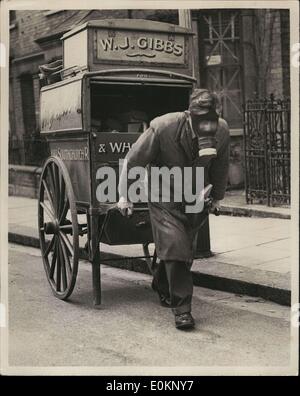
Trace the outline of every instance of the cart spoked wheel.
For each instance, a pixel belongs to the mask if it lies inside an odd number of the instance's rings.
[[[40,184],[38,206],[38,215],[40,244],[43,262],[47,277],[54,295],[61,299],[67,299],[71,294],[75,286],[78,269],[79,251],[79,243],[77,213],[73,189],[67,169],[60,158],[52,156],[48,158],[45,164],[41,175]]]

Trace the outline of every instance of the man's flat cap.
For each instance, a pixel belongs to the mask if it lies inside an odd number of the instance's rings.
[[[209,112],[211,110],[216,110],[217,96],[206,89],[195,89],[192,93],[190,97],[190,101],[189,110],[192,114],[199,115],[205,114]]]

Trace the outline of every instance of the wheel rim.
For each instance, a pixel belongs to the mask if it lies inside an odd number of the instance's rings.
[[[74,195],[72,185],[66,167],[60,159],[55,157],[50,157],[46,162],[41,175],[38,211],[40,244],[43,262],[48,281],[54,294],[59,298],[66,299],[72,292],[75,286],[78,269],[78,254],[79,250],[78,229],[77,214]]]

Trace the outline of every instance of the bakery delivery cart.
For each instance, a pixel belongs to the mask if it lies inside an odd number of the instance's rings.
[[[192,31],[175,25],[144,20],[94,20],[77,27],[62,36],[63,52],[62,66],[59,61],[40,67],[47,84],[41,88],[41,133],[48,140],[51,155],[45,162],[41,175],[38,204],[38,224],[42,257],[46,275],[55,296],[61,299],[68,299],[74,288],[78,271],[79,255],[79,238],[87,236],[86,250],[92,267],[94,304],[101,304],[100,259],[100,242],[113,245],[142,244],[149,268],[154,265],[155,253],[150,257],[148,246],[153,240],[147,204],[136,204],[131,218],[124,218],[114,207],[119,198],[115,195],[108,202],[101,199],[101,168],[108,167],[118,169],[120,159],[124,158],[130,147],[147,127],[150,120],[165,113],[185,110],[188,105],[189,95],[195,82],[191,60],[192,42]]]

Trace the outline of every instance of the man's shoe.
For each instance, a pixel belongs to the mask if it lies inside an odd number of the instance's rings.
[[[159,291],[156,283],[153,278],[153,280],[151,286],[154,291],[158,293],[160,304],[161,306],[169,308],[171,307],[171,304],[170,299],[163,294]]]
[[[175,325],[177,329],[190,329],[194,328],[195,324],[194,320],[190,312],[186,313],[180,314],[179,315],[175,315]]]

